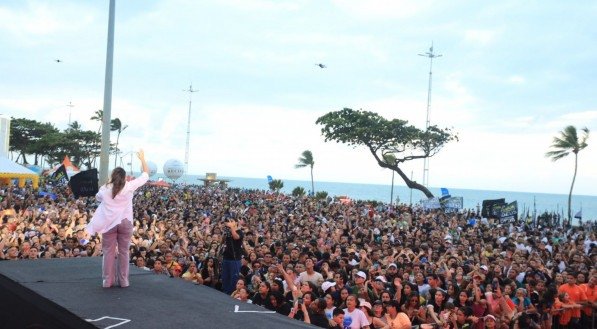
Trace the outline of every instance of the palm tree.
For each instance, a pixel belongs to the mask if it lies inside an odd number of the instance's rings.
[[[101,108],[100,110],[96,110],[94,114],[90,119],[90,120],[99,122],[99,126],[98,133],[101,133],[103,120],[103,111]]]
[[[122,121],[118,118],[116,118],[111,120],[111,131],[117,131],[117,138],[115,146],[115,162],[114,167],[118,166],[117,165],[117,160],[119,152],[118,146],[119,142],[119,137],[122,132],[123,131],[129,126],[127,125],[122,125]]]
[[[579,140],[576,127],[570,125],[570,126],[565,127],[563,131],[560,131],[560,135],[553,138],[553,142],[551,146],[552,150],[546,153],[545,156],[551,158],[552,161],[556,161],[569,155],[571,152],[574,153],[575,158],[574,173],[568,199],[568,220],[571,221],[572,219],[571,203],[572,193],[577,172],[578,153],[589,145],[586,142],[589,136],[589,131],[586,127],[582,129],[583,135]]]
[[[306,192],[304,188],[299,186],[293,189],[291,194],[294,196],[299,196],[297,197],[303,196],[307,193]]]
[[[275,179],[268,183],[270,190],[274,191],[275,192],[279,192],[284,186],[283,180]]]
[[[302,152],[301,157],[298,158],[299,163],[295,165],[295,168],[303,168],[308,166],[310,167],[311,181],[312,189],[310,194],[315,195],[313,176],[313,171],[314,161],[312,152],[310,150],[306,150]]]
[[[320,191],[315,194],[315,198],[319,200],[323,200],[327,198],[328,196],[328,192],[324,191]]]

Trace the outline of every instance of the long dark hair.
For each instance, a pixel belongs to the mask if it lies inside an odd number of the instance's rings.
[[[118,193],[122,190],[126,182],[126,173],[124,169],[120,167],[117,167],[112,171],[110,183],[111,183],[113,184],[112,189],[112,193],[114,199]]]

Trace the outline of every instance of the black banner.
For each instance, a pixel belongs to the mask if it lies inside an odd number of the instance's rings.
[[[487,200],[483,200],[482,205],[482,214],[481,212],[482,217],[487,218],[500,218],[500,214],[499,210],[502,206],[506,205],[505,198],[500,198],[502,199]]]
[[[69,181],[68,180],[66,169],[64,165],[65,164],[61,164],[56,170],[50,177],[50,180],[55,184],[56,184]]]
[[[98,182],[99,182],[97,169],[92,169],[80,172],[72,176],[69,182],[69,186],[75,198],[82,196],[94,196],[99,192]]]

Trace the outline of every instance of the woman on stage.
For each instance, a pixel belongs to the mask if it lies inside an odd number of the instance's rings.
[[[112,171],[110,181],[101,187],[95,198],[101,202],[86,229],[90,235],[101,232],[102,238],[103,267],[102,271],[103,287],[108,288],[118,283],[123,288],[129,286],[129,247],[133,231],[133,208],[132,203],[134,192],[149,180],[148,169],[143,150],[140,150],[137,155],[142,165],[143,173],[137,178],[127,183],[125,170],[119,166]]]

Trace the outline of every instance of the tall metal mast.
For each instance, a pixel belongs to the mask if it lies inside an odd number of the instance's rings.
[[[112,97],[113,63],[114,41],[115,8],[115,0],[110,0],[109,9],[108,33],[106,59],[105,80],[102,125],[102,127],[100,161],[99,184],[102,185],[108,182],[109,160],[110,134],[111,113]]]
[[[187,132],[186,139],[185,160],[185,175],[188,175],[188,163],[189,159],[190,137],[190,127],[191,113],[192,97],[192,93],[199,91],[193,89],[191,83],[188,90],[184,90],[182,91],[189,92],[189,107],[188,111]]]
[[[432,79],[432,71],[433,59],[442,56],[441,54],[434,54],[433,43],[430,48],[429,51],[424,54],[418,54],[419,56],[428,57],[430,60],[430,65],[428,85],[427,109],[426,120],[426,131],[430,125],[430,115],[431,101]],[[422,185],[427,187],[429,182],[429,158],[425,156],[424,161],[424,167]]]

